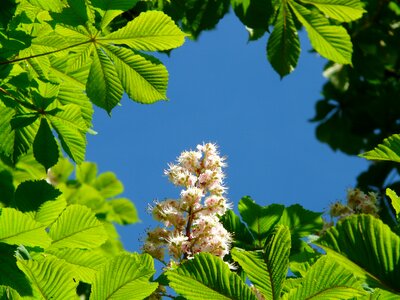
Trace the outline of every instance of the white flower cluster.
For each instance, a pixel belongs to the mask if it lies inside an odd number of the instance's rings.
[[[208,143],[197,146],[197,151],[185,151],[177,158],[177,164],[170,164],[165,173],[173,184],[184,187],[180,194],[180,199],[167,199],[150,207],[154,218],[164,224],[163,228],[159,227],[149,232],[143,250],[159,260],[164,261],[164,252],[167,247],[170,257],[178,262],[183,259],[190,259],[198,252],[208,252],[223,258],[229,251],[232,238],[230,234],[219,221],[219,217],[231,208],[225,197],[226,188],[223,184],[224,174],[221,169],[226,166],[223,157],[219,156],[216,145]]]

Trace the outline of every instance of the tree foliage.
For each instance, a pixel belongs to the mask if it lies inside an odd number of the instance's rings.
[[[95,134],[91,123],[94,104],[111,113],[125,92],[135,102],[148,103],[166,99],[168,72],[159,60],[147,52],[168,51],[183,44],[185,36],[198,37],[202,31],[214,28],[230,7],[248,30],[250,40],[260,39],[273,26],[266,45],[268,61],[282,78],[296,67],[300,51],[297,31],[304,26],[315,51],[330,60],[326,71],[329,80],[324,87],[323,99],[317,103],[318,138],[347,153],[356,154],[368,149],[362,156],[368,159],[388,161],[392,165],[375,165],[359,179],[359,184],[381,187],[387,175],[400,160],[399,135],[392,135],[376,147],[377,142],[398,130],[395,96],[398,92],[398,22],[400,8],[397,3],[380,1],[302,0],[135,1],[87,0],[4,0],[0,16],[0,228],[0,299],[73,299],[79,296],[94,299],[157,299],[168,295],[164,286],[171,287],[180,299],[354,299],[397,299],[400,294],[400,201],[394,189],[386,189],[389,200],[378,215],[353,213],[333,224],[325,224],[320,213],[307,210],[298,204],[287,207],[277,204],[261,206],[249,197],[243,197],[238,204],[239,216],[229,209],[221,218],[224,228],[233,236],[231,252],[224,259],[209,253],[200,253],[182,257],[181,261],[168,264],[156,280],[153,258],[147,254],[129,253],[123,249],[113,223],[128,225],[139,221],[134,204],[128,199],[119,197],[124,188],[113,172],[98,173],[96,163],[84,162],[87,133]],[[369,177],[371,172],[378,174],[373,180]],[[387,116],[387,106],[394,110]],[[339,137],[331,133],[343,132]]]

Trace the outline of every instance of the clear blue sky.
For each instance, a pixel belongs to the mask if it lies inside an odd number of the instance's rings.
[[[287,205],[298,203],[309,209],[323,211],[335,200],[345,198],[347,188],[354,186],[356,175],[367,167],[367,162],[362,159],[333,152],[328,146],[318,142],[315,137],[315,124],[307,121],[314,116],[314,106],[325,80],[321,75],[325,60],[317,55],[309,52],[311,48],[304,32],[300,33],[302,52],[297,69],[281,81],[267,61],[265,50],[267,36],[256,42],[247,43],[247,31],[231,12],[219,24],[216,30],[203,33],[197,42],[187,40],[182,47],[172,52],[171,56],[159,56],[169,70],[170,78],[168,93],[169,101],[148,105],[140,105],[124,97],[121,107],[115,108],[110,119],[104,111],[96,110],[94,118],[94,128],[99,134],[88,139],[87,160],[97,162],[100,172],[113,171],[124,184],[125,190],[123,196],[131,199],[137,207],[142,223],[118,228],[125,246],[130,251],[139,251],[138,237],[145,236],[145,229],[157,225],[146,212],[147,205],[155,199],[178,198],[180,190],[172,185],[163,174],[168,162],[173,162],[182,150],[194,149],[197,144],[204,142],[216,142],[220,147],[221,153],[227,157],[228,166],[227,173],[228,198],[236,206],[242,196],[249,195],[259,204],[281,203]]]

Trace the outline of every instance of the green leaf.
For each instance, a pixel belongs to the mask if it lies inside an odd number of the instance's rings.
[[[23,212],[37,211],[41,205],[45,202],[51,200],[55,200],[62,193],[44,180],[39,181],[26,181],[21,183],[17,188],[15,195],[15,204],[18,209]]]
[[[26,181],[33,180],[41,180],[47,177],[46,171],[42,165],[36,161],[33,155],[32,150],[26,154],[21,156],[18,161],[13,172],[14,182],[16,184]]]
[[[76,179],[81,182],[83,183],[92,184],[96,178],[97,172],[97,165],[94,163],[88,162],[84,162],[77,166],[76,171]]]
[[[400,216],[400,198],[396,193],[396,192],[388,188],[386,190],[386,195],[391,199],[391,203],[393,208],[394,209],[397,216]]]
[[[225,229],[232,233],[234,238],[233,241],[233,245],[243,249],[250,250],[254,248],[254,240],[250,232],[246,226],[241,221],[239,217],[235,214],[233,210],[228,210],[223,217],[222,215],[221,221]]]
[[[13,179],[12,175],[10,171],[4,169],[0,171],[0,191],[1,189],[0,198],[0,208],[2,205],[9,206],[10,206],[12,199],[13,201],[14,193],[14,188]],[[1,165],[0,168],[1,170]]]
[[[69,205],[67,208],[50,228],[49,234],[53,240],[50,249],[67,248],[75,248],[90,249],[98,247],[108,239],[103,224],[99,221],[97,219],[90,209],[81,205]]]
[[[240,20],[247,28],[251,28],[253,32],[262,32],[256,37],[261,37],[268,29],[270,19],[273,13],[272,3],[271,1],[255,0],[231,0],[231,5],[236,15]],[[250,40],[254,40],[254,36],[250,35]]]
[[[51,225],[60,215],[64,210],[66,208],[67,204],[64,198],[60,197],[61,198],[51,201],[47,201],[42,204],[36,212],[30,212],[29,215],[31,215],[34,220],[41,223],[47,227]]]
[[[50,1],[44,0],[28,0],[28,2],[35,6],[40,7],[41,9],[46,11],[61,12],[64,7],[64,4],[62,0],[54,0]]]
[[[318,240],[317,244],[323,248],[326,252],[342,265],[350,270],[359,277],[365,279],[370,286],[382,287],[386,289],[390,288],[400,293],[400,288],[398,278],[400,278],[400,237],[391,231],[389,227],[380,220],[370,215],[356,215],[345,219],[332,228],[328,229],[324,235]]]
[[[221,259],[208,253],[199,253],[194,256],[194,258],[182,264],[175,270],[168,270],[165,274],[169,281],[169,285],[179,294],[190,300],[216,299],[240,299],[253,300],[257,299],[250,289],[241,279],[237,274],[230,271],[228,265]]]
[[[233,259],[238,262],[243,269],[250,280],[266,299],[280,299],[281,291],[287,275],[289,265],[290,243],[290,230],[285,226],[278,224],[275,230],[268,239],[265,250],[249,251],[244,251],[237,248],[234,248],[231,252]]]
[[[42,224],[33,220],[32,218],[25,214],[12,208],[2,208],[0,212],[0,243],[6,243],[12,245],[17,245],[22,244],[26,246],[31,246],[33,247],[38,246],[44,248],[48,247],[50,245],[51,241],[45,230],[45,226]]]
[[[96,275],[95,281],[92,286],[92,293],[91,297],[95,300],[108,299],[125,299],[140,300],[145,298],[148,296],[157,288],[158,284],[150,281],[151,277],[155,272],[153,264],[153,260],[149,255],[145,254],[140,255],[135,253],[129,255],[125,254],[117,256],[104,265]]]
[[[312,264],[314,264],[317,259],[321,256],[321,254],[317,252],[312,252],[304,251],[290,256],[290,269],[296,276],[305,277]]]
[[[126,0],[92,0],[92,3],[94,7],[99,8],[103,11],[102,20],[101,18],[100,28],[102,29],[106,28],[111,21],[117,16],[133,7],[136,4],[137,0],[132,1]]]
[[[9,287],[15,290],[22,296],[32,296],[33,294],[32,288],[29,283],[29,282],[24,274],[17,266],[15,255],[16,247],[2,243],[0,243],[0,286],[4,286]],[[2,298],[0,291],[0,300],[16,299],[11,297],[9,298]]]
[[[278,222],[282,215],[284,209],[283,205],[276,204],[272,204],[268,206],[262,207],[257,204],[249,197],[244,197],[239,201],[238,208],[241,216],[243,220],[247,225],[255,240],[255,243],[258,248],[263,248],[268,235],[272,231],[274,227]]]
[[[17,300],[22,299],[21,297],[16,290],[13,289],[8,286],[4,286],[0,285],[0,299],[2,300],[6,300],[10,299]]]
[[[81,281],[92,284],[94,281],[96,273],[108,260],[107,260],[106,256],[102,255],[97,251],[78,249],[59,249],[54,251],[47,251],[45,252],[55,256],[60,259],[64,260],[67,265],[70,266],[73,271],[74,277],[77,281]]]
[[[17,263],[18,267],[23,271],[28,278],[33,288],[34,288],[37,299],[76,299],[76,289],[78,282],[73,280],[73,274],[71,269],[61,260],[49,256],[39,261],[18,259]]]
[[[124,189],[123,184],[117,179],[115,174],[111,172],[107,172],[100,174],[95,180],[93,184],[93,185],[100,193],[104,198],[109,198],[113,197],[122,193]]]
[[[53,166],[57,163],[59,156],[59,151],[57,143],[54,138],[49,125],[46,119],[42,117],[41,121],[40,126],[33,143],[33,153],[36,160],[44,166],[46,170]]]
[[[131,21],[124,27],[103,37],[98,38],[99,42],[107,41],[107,43],[116,44],[118,45],[123,44],[128,46],[136,50],[157,51],[167,50],[181,46],[184,42],[185,35],[175,24],[170,17],[162,12],[156,11],[148,11],[142,13],[137,17]]]
[[[107,221],[111,222],[115,222],[122,225],[132,224],[140,221],[139,217],[138,216],[137,211],[133,203],[128,199],[124,198],[119,198],[121,199],[114,199],[107,202],[112,208],[112,213],[108,213],[107,216]]]
[[[292,290],[282,298],[285,299],[295,300],[312,299],[330,299],[334,300],[353,299],[357,296],[361,296],[366,294],[360,283],[351,271],[347,270],[330,258],[326,256],[323,256],[311,267],[306,276],[298,287]]]
[[[38,117],[33,117],[30,113],[26,118],[22,115],[21,119],[17,119],[23,114],[16,114],[14,109],[11,109],[7,107],[0,107],[0,113],[3,119],[0,125],[0,152],[2,152],[6,155],[11,158],[13,162],[16,162],[20,156],[28,152],[32,145],[39,126],[37,121]],[[15,130],[12,128],[11,124],[14,126]],[[28,120],[27,124],[24,122]]]
[[[352,52],[352,45],[350,37],[344,28],[340,26],[330,25],[328,20],[317,12],[309,10],[303,6],[291,0],[289,4],[295,15],[305,28],[308,34],[311,44],[319,54],[328,59],[341,64],[351,64]]]
[[[131,50],[124,48],[120,48],[113,46],[107,46],[106,49],[109,56],[113,61],[115,65],[117,73],[126,92],[130,98],[137,102],[149,104],[161,100],[166,99],[166,92],[168,80],[168,72],[163,64],[162,64],[157,60],[149,56],[145,57]]]
[[[350,22],[359,19],[365,11],[362,7],[362,2],[358,0],[301,0],[301,2],[309,4],[313,4],[315,6],[326,15],[330,17],[339,21],[346,22]]]
[[[268,40],[267,49],[268,59],[275,71],[282,77],[292,72],[296,68],[300,53],[300,44],[296,27],[295,26],[291,10],[289,8],[286,0],[283,0],[279,8],[273,31]]]
[[[77,163],[81,163],[84,159],[85,154],[86,140],[85,134],[87,130],[87,125],[82,116],[79,106],[73,104],[69,104],[62,107],[62,110],[54,115],[47,115],[47,118],[50,120],[51,124],[57,132],[63,148],[68,155]]]
[[[48,173],[48,176],[51,182],[56,184],[64,182],[66,182],[72,173],[74,169],[74,167],[69,161],[67,158],[60,158],[57,164],[50,169]]]
[[[295,204],[285,208],[280,219],[278,223],[289,227],[291,233],[292,247],[292,254],[301,250],[304,242],[299,239],[308,236],[312,234],[316,234],[322,229],[323,225],[323,220],[321,217],[322,213],[313,212],[305,209],[299,204]]]
[[[93,52],[93,63],[92,63],[87,82],[87,94],[93,103],[109,112],[119,103],[123,93],[123,89],[115,67],[108,56],[103,51],[101,48],[96,48]]]
[[[358,156],[371,160],[383,160],[387,161],[400,162],[400,134],[395,134],[385,139],[384,139],[383,143],[378,145],[372,150],[364,153]]]

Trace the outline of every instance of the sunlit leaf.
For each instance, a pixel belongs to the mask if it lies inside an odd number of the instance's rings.
[[[145,254],[140,255],[136,253],[130,255],[126,254],[120,255],[115,257],[104,265],[96,275],[95,281],[92,286],[92,295],[93,299],[122,299],[142,300],[148,296],[157,288],[158,284],[150,281],[151,277],[155,272],[153,264],[153,260],[149,255]]]
[[[92,249],[97,247],[104,243],[107,239],[107,236],[103,224],[99,221],[97,219],[90,209],[85,206],[79,205],[69,205],[67,208],[51,227],[49,233],[53,240],[51,247],[51,249],[64,248],[73,248]]]
[[[377,146],[372,150],[364,153],[358,156],[371,160],[384,160],[396,162],[400,162],[400,134],[395,134],[385,139],[384,139],[383,143],[382,143]]]
[[[323,13],[331,18],[344,22],[350,22],[359,19],[365,11],[362,7],[362,2],[358,0],[301,0],[301,2],[315,5],[318,9],[322,11]]]
[[[298,287],[292,290],[282,298],[285,299],[298,300],[309,299],[330,299],[334,300],[353,299],[353,297],[365,295],[366,293],[361,286],[361,282],[357,280],[353,273],[341,266],[333,260],[326,256],[322,256],[309,270],[306,276]]]
[[[184,42],[185,35],[175,24],[170,17],[163,13],[158,11],[149,11],[142,13],[131,21],[124,27],[118,30],[98,39],[100,42],[107,41],[107,43],[116,44],[124,44],[136,50],[154,51],[167,50],[181,46]]]
[[[311,44],[317,52],[326,58],[335,62],[343,64],[351,64],[352,52],[352,44],[350,40],[350,37],[343,27],[334,25],[330,25],[329,21],[326,18],[315,11],[309,10],[303,6],[293,1],[289,1],[289,5],[297,18],[305,28],[308,34]]]
[[[169,270],[165,273],[169,281],[169,285],[179,294],[190,300],[217,299],[240,299],[253,300],[257,299],[250,289],[241,279],[237,274],[230,271],[228,266],[219,258],[208,253],[198,253],[193,259],[186,262],[174,270]]]
[[[45,248],[50,245],[51,241],[45,230],[45,226],[42,224],[33,220],[32,218],[25,214],[12,208],[0,208],[0,243],[6,243],[12,245],[18,245],[22,244],[28,246],[37,246]]]
[[[67,266],[63,261],[49,256],[39,261],[18,259],[17,263],[18,267],[23,271],[29,280],[32,287],[35,291],[36,296],[40,299],[74,299],[76,296],[76,289],[78,282],[73,280],[73,276],[72,269]]]

